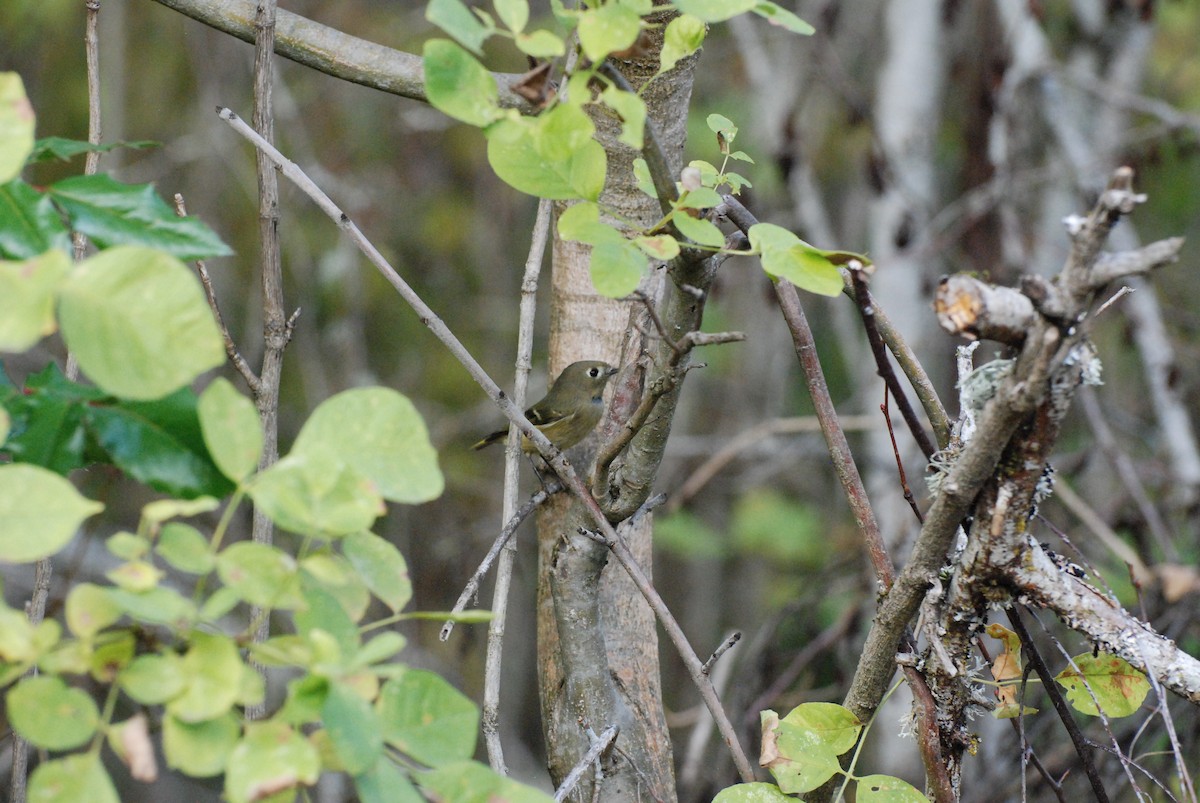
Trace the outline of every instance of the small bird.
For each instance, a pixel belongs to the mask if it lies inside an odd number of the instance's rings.
[[[560,450],[567,449],[583,440],[599,423],[603,410],[602,395],[609,380],[618,370],[602,361],[579,361],[565,367],[543,399],[525,410],[525,417]],[[505,429],[490,434],[472,446],[476,450],[503,441],[509,432]],[[521,440],[522,452],[534,454],[538,451],[524,435]]]

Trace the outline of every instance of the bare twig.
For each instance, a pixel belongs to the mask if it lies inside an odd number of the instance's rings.
[[[900,453],[890,415],[888,401],[888,391],[885,385],[884,401],[879,407],[884,417],[895,460],[897,465],[898,477],[904,498],[910,506],[918,522],[923,523],[924,517],[919,507],[908,483],[902,457]]]
[[[740,641],[742,635],[740,631],[735,631],[728,636],[725,640],[712,654],[702,667],[702,672],[706,675],[710,673],[712,667],[723,655]]]
[[[507,606],[516,546],[502,534],[496,582],[493,592],[493,618],[489,624],[486,658],[482,726],[490,764],[496,772],[507,773],[498,725],[500,705],[501,665],[503,642],[507,619]],[[552,203],[547,200],[540,200],[522,277],[517,352],[513,396],[513,403],[524,408],[529,372],[532,366],[533,333],[538,279],[549,234]],[[510,430],[505,455],[505,477],[502,521],[509,522],[513,517],[519,490],[521,454],[519,432]],[[447,639],[452,622],[447,622],[442,629],[442,640]],[[542,492],[547,499],[552,492],[544,487]],[[510,533],[517,527],[505,525],[504,529]],[[478,571],[472,582],[482,575]],[[530,511],[535,506],[531,500]]]
[[[511,515],[477,569],[468,581],[450,612],[456,614],[465,609],[476,597],[483,579],[509,542],[524,520],[549,498],[563,489],[561,483],[552,481],[534,494],[529,500]],[[440,641],[446,641],[452,633],[454,622],[452,619],[445,622],[439,634]]]
[[[618,725],[611,725],[593,740],[588,750],[567,776],[555,792],[554,799],[559,803],[565,800],[591,765],[612,745],[619,732]]]
[[[911,433],[927,459],[933,455],[936,448],[915,413],[889,362],[884,344],[875,320],[876,315],[875,306],[869,295],[865,271],[858,267],[852,266],[848,268],[855,290],[855,299],[875,361],[878,375],[883,379]]]
[[[1093,758],[1091,742],[1084,736],[1073,716],[1049,668],[1033,643],[1016,607],[1010,607],[1007,612],[1014,631],[1020,639],[1022,647],[1034,670],[1041,680],[1042,684],[1067,732],[1083,765],[1097,801],[1106,803],[1109,798]]]
[[[558,475],[569,491],[579,499],[606,539],[613,544],[612,551],[652,609],[683,661],[702,698],[717,722],[741,777],[748,782],[754,778],[753,771],[710,681],[701,671],[702,664],[679,625],[630,552],[625,547],[590,491],[561,452],[525,418],[522,412],[488,375],[446,325],[394,269],[344,212],[301,170],[260,137],[229,109],[219,108],[218,113],[234,130],[271,158],[281,171],[314,201],[356,245],[417,314],[420,319],[462,365],[502,412],[534,446]]]
[[[234,340],[224,321],[215,292],[213,284],[204,260],[196,260],[195,265],[207,299],[208,304],[223,338],[227,356],[231,363],[243,378],[251,392],[257,395],[261,386],[260,380],[240,353]],[[185,201],[181,193],[175,193],[174,198],[175,210],[180,217],[186,217],[187,213]]]

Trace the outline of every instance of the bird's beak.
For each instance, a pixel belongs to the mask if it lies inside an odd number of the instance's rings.
[[[610,367],[607,372],[605,376],[611,376],[617,374],[619,371],[619,369],[615,367]]]

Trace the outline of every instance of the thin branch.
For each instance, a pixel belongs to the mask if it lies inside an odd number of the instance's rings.
[[[1091,743],[1083,734],[1073,716],[1058,686],[1054,676],[1033,643],[1016,607],[1009,607],[1007,614],[1014,631],[1020,639],[1023,650],[1030,661],[1067,732],[1083,765],[1097,801],[1106,803],[1109,799],[1102,780],[1094,762]]]
[[[720,729],[742,778],[748,782],[754,779],[753,770],[724,711],[709,679],[701,672],[702,664],[679,625],[609,521],[588,488],[561,452],[525,418],[522,412],[488,375],[446,325],[395,270],[343,211],[301,170],[260,137],[233,112],[220,107],[217,114],[238,133],[271,158],[283,173],[314,201],[356,245],[417,314],[420,320],[463,366],[501,411],[534,446],[568,488],[581,502],[611,546],[612,551],[650,605],[676,649]]]
[[[924,523],[924,517],[919,507],[908,483],[902,457],[900,453],[890,415],[888,401],[888,391],[885,385],[884,401],[879,407],[884,417],[894,457],[897,467],[898,477],[904,498],[908,503],[919,523]]]
[[[216,323],[222,335],[228,359],[243,378],[251,392],[257,396],[261,385],[259,378],[240,353],[234,340],[224,321],[215,292],[213,284],[204,260],[196,260],[195,265],[205,293],[207,301]],[[177,192],[174,196],[175,209],[179,217],[186,217],[187,211],[183,195]]]
[[[490,764],[495,771],[507,774],[498,724],[500,708],[501,668],[503,641],[507,619],[507,605],[516,545],[503,535],[490,555],[500,550],[500,560],[493,595],[493,618],[489,624],[485,668],[482,726]],[[539,202],[522,280],[513,401],[519,407],[524,407],[529,373],[532,366],[533,335],[538,277],[543,261],[549,234],[552,203],[544,199]],[[504,495],[502,508],[502,522],[513,518],[519,491],[521,454],[519,432],[510,429],[505,454]],[[447,622],[442,631],[442,640],[447,639],[452,622]],[[542,492],[547,499],[552,492],[545,486]],[[511,529],[505,525],[510,534],[516,528],[515,523]],[[530,502],[530,511],[536,505]]]
[[[709,674],[714,664],[728,651],[740,641],[742,634],[740,631],[735,631],[728,636],[725,640],[712,654],[702,667],[702,671],[705,675]]]
[[[830,456],[845,493],[881,588],[886,592],[894,582],[895,570],[888,553],[847,440],[838,418],[817,354],[815,340],[809,327],[795,287],[784,279],[773,282],[778,303],[789,328],[813,404],[829,449]],[[745,234],[758,221],[734,196],[726,195],[722,199],[728,208],[727,217]]]
[[[476,597],[483,579],[517,530],[525,519],[553,495],[563,490],[563,486],[558,481],[552,481],[535,493],[527,502],[511,515],[482,561],[469,580],[451,610],[452,615],[464,610]],[[451,619],[445,622],[439,634],[440,641],[447,641],[452,632],[455,622]]]
[[[861,316],[871,350],[876,362],[877,373],[883,379],[911,433],[927,459],[933,456],[937,449],[917,417],[889,362],[886,350],[875,319],[876,313],[874,304],[868,293],[867,278],[861,267],[848,268],[855,291],[855,298],[858,310]]]
[[[275,52],[288,59],[334,77],[385,92],[417,100],[427,100],[421,57],[349,35],[297,14],[279,10],[276,15]],[[154,0],[160,4],[251,44],[255,41],[255,0]],[[533,105],[511,90],[524,77],[524,73],[492,73],[500,89],[500,105],[533,112]]]
[[[611,725],[596,738],[592,742],[588,750],[566,777],[563,782],[555,792],[554,799],[557,803],[564,801],[581,779],[590,766],[613,744],[619,732],[618,725]]]

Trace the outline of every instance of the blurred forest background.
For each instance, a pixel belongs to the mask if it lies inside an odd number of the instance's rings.
[[[704,116],[717,111],[740,125],[738,145],[757,161],[742,171],[755,185],[744,196],[759,219],[786,226],[817,246],[867,252],[878,263],[873,288],[955,410],[952,339],[937,331],[928,305],[939,275],[965,270],[1008,285],[1022,272],[1055,274],[1068,250],[1060,219],[1086,210],[1114,166],[1129,164],[1150,200],[1120,232],[1126,238],[1188,237],[1181,260],[1107,309],[1095,329],[1106,382],[1072,413],[1055,465],[1069,491],[1046,504],[1036,537],[1077,558],[1055,535],[1061,530],[1135,610],[1126,562],[1104,539],[1112,532],[1148,566],[1172,566],[1144,589],[1150,621],[1193,655],[1200,651],[1195,567],[1200,550],[1200,461],[1193,429],[1200,391],[1200,4],[1192,0],[848,0],[805,0],[789,7],[817,28],[816,36],[798,39],[747,16],[712,28],[697,71],[687,158],[718,159]],[[688,383],[658,487],[670,497],[656,524],[655,581],[702,656],[734,629],[745,639],[719,666],[732,714],[754,746],[760,708],[842,698],[875,597],[874,585],[814,420],[788,335],[757,263],[735,258],[721,268],[705,329],[746,331],[748,342],[707,349]],[[503,386],[511,386],[521,273],[536,205],[491,175],[480,134],[419,103],[347,83],[279,58],[276,145],[322,184]],[[499,529],[502,454],[467,448],[501,419],[476,385],[320,212],[283,182],[281,231],[287,308],[302,310],[283,371],[281,450],[285,452],[304,415],[333,392],[361,384],[385,384],[411,397],[426,418],[448,481],[441,500],[393,511],[378,530],[408,557],[419,610],[447,610]],[[149,0],[106,1],[100,12],[103,140],[156,140],[160,147],[105,153],[100,168],[127,182],[154,182],[167,199],[176,192],[239,253],[209,263],[226,322],[252,365],[261,349],[254,155],[213,113],[218,104],[250,117],[253,47]],[[879,405],[884,395],[850,302],[805,296],[828,378],[892,548],[901,554],[916,524],[903,502]],[[82,1],[5,0],[0,17],[0,69],[21,72],[38,117],[38,136],[87,137]],[[510,763],[525,780],[543,777],[534,672],[534,551],[526,529],[510,611],[502,724]],[[285,9],[365,39],[415,53],[434,32],[417,0],[288,0]],[[664,649],[664,683],[682,790],[700,800],[724,753],[695,735],[701,708],[672,651]],[[58,557],[51,611],[68,585],[107,568],[100,540],[144,504],[115,473],[94,469],[81,480],[108,509],[94,533]],[[435,668],[478,700],[486,628],[461,625],[446,644],[429,623],[407,623],[408,662]],[[1012,731],[984,722],[983,754],[965,772],[967,799],[1013,799],[1017,781],[1010,771],[1018,751]],[[1072,759],[1056,720],[1042,715],[1026,724],[1047,765]],[[920,778],[915,747],[907,741],[871,759],[873,770]],[[1176,720],[1186,757],[1200,754],[1200,718],[1184,707]],[[39,185],[82,171],[80,161],[36,166],[26,177]],[[914,494],[923,500],[922,469],[906,433],[897,431]],[[49,343],[6,369],[17,380],[59,354]],[[515,54],[496,48],[486,63],[498,71],[524,71]],[[535,351],[534,399],[544,386],[544,314]],[[29,578],[8,575],[4,593],[13,606],[27,597]],[[1123,744],[1145,717],[1120,722]],[[1067,638],[1072,655],[1089,647]]]

